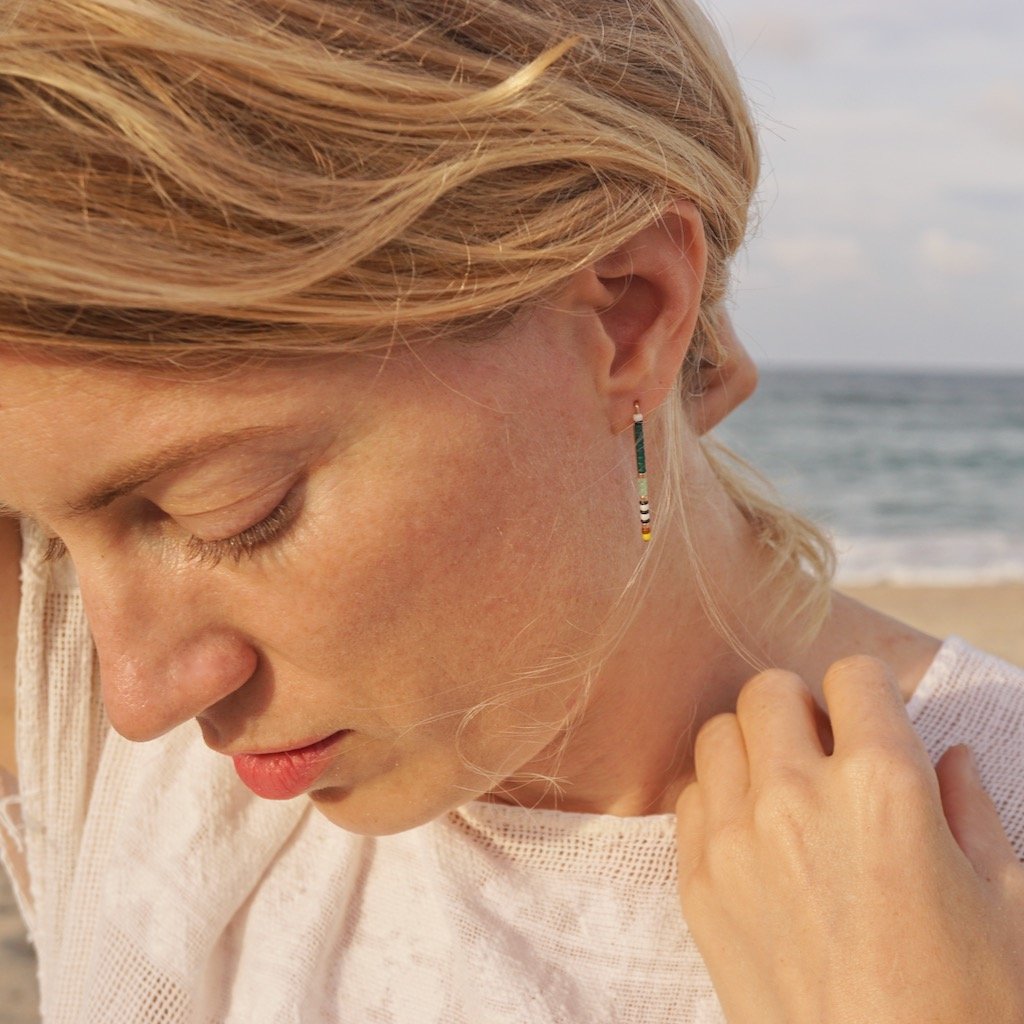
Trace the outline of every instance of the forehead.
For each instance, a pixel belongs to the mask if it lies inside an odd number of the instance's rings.
[[[342,356],[201,371],[165,370],[32,358],[0,349],[0,432],[6,433],[8,422],[28,431],[36,428],[56,439],[73,435],[83,419],[99,416],[112,428],[125,424],[173,428],[195,422],[215,421],[243,411],[248,415],[270,414],[289,401],[311,401],[318,392],[343,390],[348,405],[380,375],[381,361]]]
[[[184,461],[190,445],[218,437],[271,436],[275,430],[324,419],[326,409],[339,422],[355,413],[362,390],[357,381],[368,376],[349,360],[337,359],[315,365],[249,368],[209,375],[156,374],[139,370],[25,358],[5,351],[0,354],[0,502],[32,513],[55,507],[58,492],[62,501],[122,467],[134,464],[143,467],[170,453]]]
[[[215,424],[226,418],[237,399],[246,396],[252,403],[265,404],[262,396],[272,394],[277,388],[261,391],[250,378],[240,376],[231,381],[184,381],[113,368],[72,365],[0,355],[0,434],[12,447],[52,455],[79,448],[84,439],[118,438],[120,443],[177,434],[187,425]],[[0,455],[0,475],[4,462]]]
[[[509,416],[535,420],[546,403],[565,403],[570,382],[590,380],[579,373],[580,349],[572,334],[563,345],[559,325],[568,315],[552,311],[547,320],[511,325],[499,337],[475,344],[453,339],[433,339],[379,353],[346,353],[208,371],[169,371],[33,357],[0,346],[0,502],[28,510],[32,504],[19,505],[22,484],[44,459],[47,473],[81,481],[83,468],[93,465],[106,476],[111,466],[132,460],[144,462],[161,450],[186,445],[199,435],[265,426],[326,425],[355,437],[371,424],[399,440],[425,433],[437,438],[440,429],[462,431],[462,419],[482,409],[504,423]]]
[[[515,345],[427,344],[382,355],[332,355],[302,362],[268,363],[216,372],[153,372],[141,369],[30,358],[0,348],[0,503],[42,518],[58,518],[101,491],[108,480],[144,477],[150,468],[195,445],[204,446],[218,435],[263,433],[269,450],[277,436],[329,431],[343,440],[368,436],[406,445],[420,437],[463,432],[465,415],[482,408],[497,420],[530,406],[537,388],[555,389],[563,374],[538,372],[537,360],[556,351],[539,336],[529,339],[530,359]]]

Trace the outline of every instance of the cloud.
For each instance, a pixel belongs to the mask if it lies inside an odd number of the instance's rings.
[[[989,248],[974,241],[954,237],[942,229],[934,228],[921,234],[917,247],[917,255],[925,269],[943,276],[961,278],[978,276],[986,272],[993,264],[993,253]]]
[[[950,188],[941,197],[943,202],[952,206],[1002,217],[1018,217],[1024,214],[1024,182],[1017,186],[986,186],[986,185]]]
[[[762,57],[773,58],[788,63],[802,62],[812,58],[819,50],[819,35],[816,27],[809,18],[793,13],[777,11],[763,12],[757,13],[750,12],[732,19],[729,26],[740,52],[752,52]]]
[[[1000,140],[1024,145],[1024,88],[1012,81],[995,82],[985,90],[973,105],[972,113]]]
[[[870,276],[870,264],[861,241],[852,235],[807,232],[765,240],[764,251],[771,261],[786,273],[798,275],[802,283],[807,285],[865,280]]]
[[[1019,326],[1024,308],[1024,83],[1020,63],[1024,45],[1024,2],[1017,0],[732,0],[705,0],[724,29],[761,123],[765,171],[758,197],[759,222],[737,270],[737,305],[754,333],[795,358],[866,359],[885,350],[881,340],[872,350],[857,348],[861,336],[899,342],[905,364],[963,363],[962,336],[975,338],[969,357],[982,364],[1024,366]],[[828,357],[820,349],[823,322],[843,328]]]

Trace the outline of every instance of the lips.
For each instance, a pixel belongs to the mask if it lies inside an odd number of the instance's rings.
[[[259,754],[239,754],[232,758],[236,772],[243,783],[257,795],[266,799],[280,800],[293,798],[301,794],[314,784],[327,768],[336,748],[349,730],[343,730],[310,744],[291,750]]]

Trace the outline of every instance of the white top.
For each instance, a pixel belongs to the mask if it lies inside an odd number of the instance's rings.
[[[0,848],[39,955],[43,1020],[71,1024],[134,1024],[336,1022],[351,1024],[699,1024],[723,1021],[711,983],[677,907],[673,815],[632,818],[529,810],[477,801],[408,833],[382,838],[356,837],[328,823],[306,800],[263,802],[239,783],[229,760],[207,750],[193,724],[144,745],[126,742],[108,727],[98,697],[93,652],[71,566],[43,563],[41,536],[26,526],[17,687],[17,737],[21,795],[9,778],[0,816]],[[1024,672],[953,638],[947,640],[910,702],[909,713],[934,759],[951,744],[969,741],[1019,854],[1024,846]]]

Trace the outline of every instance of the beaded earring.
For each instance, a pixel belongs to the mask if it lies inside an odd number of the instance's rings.
[[[634,430],[634,440],[637,464],[641,530],[642,540],[648,542],[651,538],[651,518],[646,470],[646,462],[643,423],[644,419],[638,401],[634,401],[634,412],[633,416]]]

